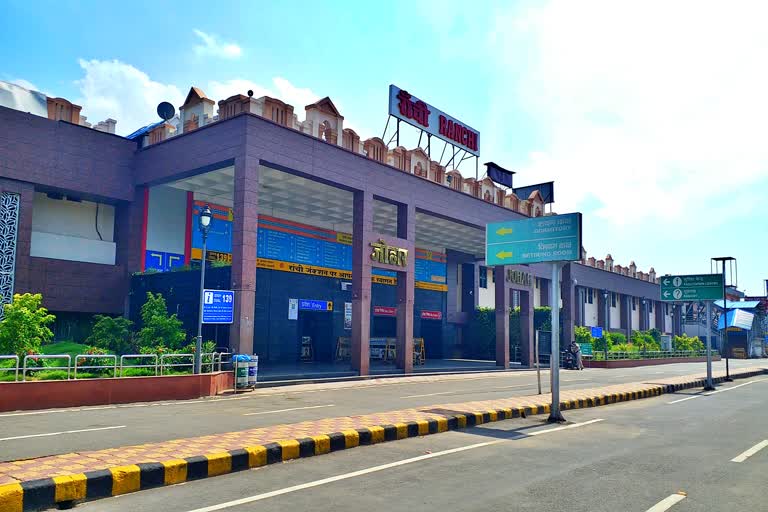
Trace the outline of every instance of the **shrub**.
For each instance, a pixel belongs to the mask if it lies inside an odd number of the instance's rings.
[[[48,313],[47,309],[41,306],[42,302],[42,294],[15,294],[12,303],[3,305],[5,317],[0,323],[0,354],[15,354],[21,358],[30,351],[39,352],[42,343],[49,341],[53,338],[53,334],[48,325],[55,320],[55,316]]]
[[[110,350],[119,355],[131,353],[135,352],[135,346],[131,331],[133,322],[123,317],[113,317],[102,315],[94,315],[96,322],[93,328],[92,333],[87,339],[86,342],[96,347]]]
[[[479,359],[489,359],[493,357],[495,352],[495,308],[476,308],[468,326],[465,331],[465,339],[464,356]]]
[[[674,336],[672,342],[672,346],[674,350],[682,351],[686,351],[703,350],[704,346],[703,342],[697,337],[690,337],[685,334],[681,336]]]
[[[626,344],[626,336],[622,333],[604,331],[603,332],[603,337],[595,339],[593,349],[596,352],[605,352],[607,343],[607,351],[614,351],[614,346]]]
[[[574,338],[576,343],[594,343],[595,339],[591,335],[591,331],[589,327],[579,326],[574,327]]]
[[[637,346],[640,351],[656,351],[660,350],[660,344],[656,342],[652,335],[647,331],[633,331],[631,340],[633,345]]]
[[[181,347],[186,337],[182,324],[175,314],[169,316],[165,300],[160,293],[147,292],[147,300],[141,309],[141,314],[143,326],[138,333],[141,347],[149,347],[166,346],[173,350]]]

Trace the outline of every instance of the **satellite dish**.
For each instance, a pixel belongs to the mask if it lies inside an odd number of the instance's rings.
[[[159,117],[165,120],[169,120],[175,116],[175,109],[173,105],[168,102],[161,102],[157,108],[157,113]]]
[[[253,92],[252,90],[248,90],[247,93],[248,97],[252,97],[254,93]]]

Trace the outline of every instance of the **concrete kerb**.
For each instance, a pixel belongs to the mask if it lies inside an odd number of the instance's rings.
[[[441,418],[380,425],[295,439],[290,439],[216,453],[205,454],[186,458],[119,466],[77,474],[0,485],[0,509],[4,512],[22,512],[43,510],[58,506],[64,508],[86,500],[94,500],[167,485],[171,485],[287,461],[294,459],[315,456],[356,447],[461,429],[491,422],[549,413],[549,403],[543,403],[522,407],[482,411],[448,412]],[[705,385],[703,377],[682,383],[670,384],[650,384],[645,388],[637,391],[597,395],[563,401],[560,406],[564,410],[599,406],[656,396]],[[736,378],[747,378],[763,374],[767,370],[761,369],[731,374]],[[725,381],[724,376],[712,378],[716,384]]]

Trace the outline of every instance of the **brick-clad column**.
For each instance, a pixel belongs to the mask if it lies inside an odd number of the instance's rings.
[[[607,300],[603,296],[603,289],[595,289],[593,293],[597,296],[598,322],[598,326],[603,327],[606,331],[608,328],[606,313],[606,308]]]
[[[562,326],[562,338],[566,345],[575,339],[574,335],[574,331],[576,312],[578,306],[576,298],[576,287],[572,278],[572,269],[573,263],[568,263],[563,266],[561,281],[562,315],[563,319]]]
[[[351,363],[352,369],[358,371],[359,375],[368,375],[370,362],[370,330],[372,271],[369,248],[365,246],[366,234],[371,232],[373,227],[373,198],[372,193],[365,191],[358,191],[354,193],[353,208],[352,283],[352,314]],[[412,260],[415,255],[408,259]]]
[[[626,295],[622,298],[624,299],[622,304],[624,312],[626,310],[626,334],[627,340],[630,340],[633,328],[632,327],[632,321],[633,317],[632,310],[632,296]]]
[[[521,364],[529,367],[533,366],[534,360],[534,301],[533,294],[537,291],[532,287],[525,291],[520,290],[520,321],[521,337],[520,342]]]
[[[396,362],[397,368],[403,370],[405,374],[413,372],[413,340],[415,288],[415,262],[416,256],[414,251],[408,258],[405,272],[398,272],[397,277],[397,339]],[[411,241],[415,241],[415,206],[411,204],[399,204],[397,208],[397,237]]]
[[[143,225],[145,205],[145,186],[135,187],[133,200],[129,202],[120,202],[115,209],[115,234],[114,238],[116,245],[116,265],[122,266],[124,273],[123,289],[118,291],[125,295],[124,308],[124,314],[127,318],[130,313],[130,286],[131,274],[142,270],[143,235]],[[144,297],[138,297],[137,300],[144,301]]]
[[[253,354],[257,255],[258,189],[259,159],[243,155],[235,158],[233,216],[231,285],[235,293],[234,321],[230,329],[230,346],[235,353]]]
[[[496,335],[496,365],[506,369],[509,368],[510,356],[510,336],[509,315],[511,290],[506,285],[506,266],[500,265],[493,268],[495,283],[495,313]]]
[[[654,301],[654,309],[656,329],[658,329],[661,333],[665,333],[665,324],[664,307],[664,303],[659,301]]]

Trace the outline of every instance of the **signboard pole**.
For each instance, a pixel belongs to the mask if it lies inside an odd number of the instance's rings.
[[[551,344],[550,366],[551,376],[551,391],[552,401],[550,409],[550,415],[547,421],[550,423],[557,422],[564,422],[565,420],[560,411],[559,375],[560,359],[560,326],[559,322],[560,286],[560,274],[561,262],[552,262],[551,267],[551,331],[552,335]]]
[[[539,330],[536,330],[535,333],[535,347],[534,345],[536,372],[537,370],[537,376],[538,394],[542,394],[541,387],[540,361],[539,358]]]
[[[711,318],[712,320],[711,311],[712,301],[706,301],[706,309],[707,333],[706,337],[707,367],[707,376],[705,388],[706,391],[711,391],[715,389],[713,384],[712,375],[712,362],[711,345],[712,331]]]

